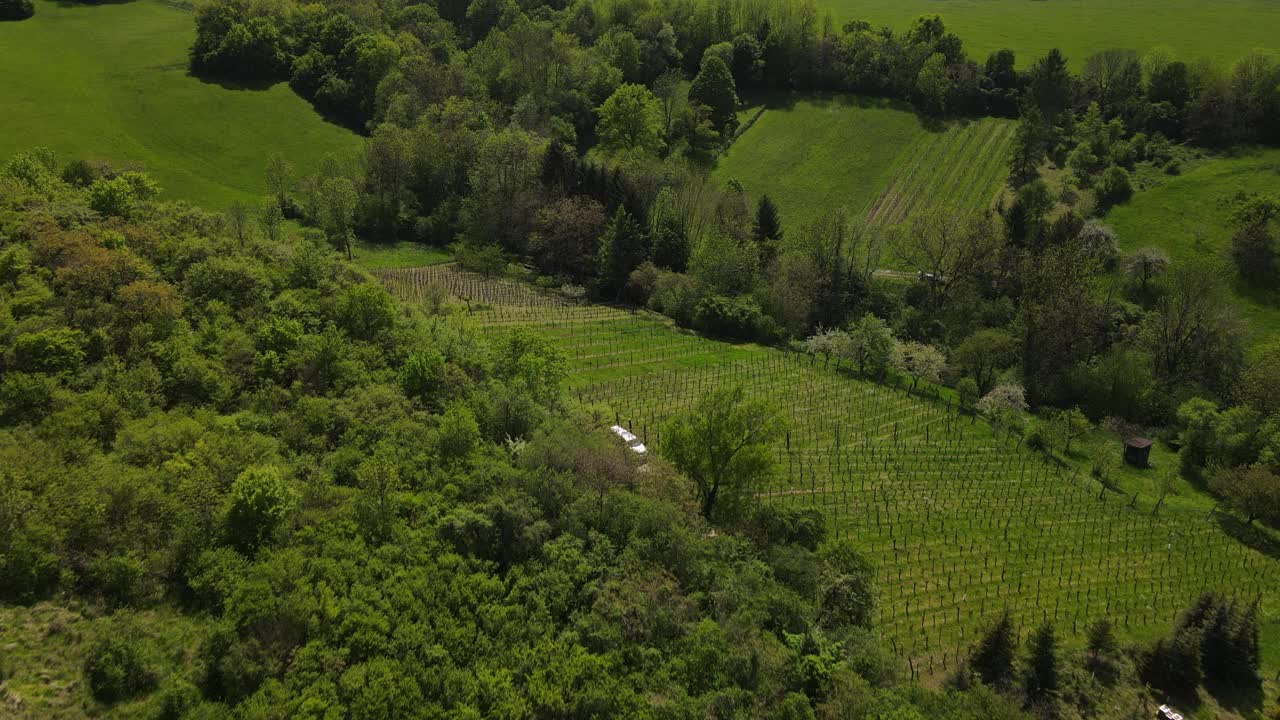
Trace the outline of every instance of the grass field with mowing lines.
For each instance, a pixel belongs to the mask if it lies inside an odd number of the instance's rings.
[[[926,127],[920,119],[903,107],[884,101],[852,96],[833,96],[801,99],[768,107],[758,121],[719,159],[712,177],[720,183],[735,177],[753,199],[767,193],[777,204],[785,224],[791,227],[803,226],[833,208],[844,207],[853,215],[884,226],[904,222],[922,208],[940,206],[955,211],[971,211],[989,207],[1007,176],[1008,149],[1012,139],[1013,123],[998,119],[952,121],[939,128]]]
[[[831,10],[837,27],[851,19],[867,20],[877,27],[885,25],[904,33],[914,18],[923,14],[941,14],[950,30],[960,35],[970,56],[981,63],[994,49],[1009,48],[1015,50],[1020,70],[1055,46],[1064,51],[1073,67],[1079,69],[1088,55],[1109,48],[1128,48],[1143,52],[1155,46],[1166,46],[1188,61],[1204,58],[1227,66],[1254,48],[1280,48],[1280,4],[1269,0],[1128,0],[1124,2],[1098,0],[819,0],[820,7]]]
[[[959,125],[943,133],[935,133],[916,142],[900,163],[898,174],[862,214],[871,224],[894,225],[910,219],[913,214],[925,208],[941,208],[958,213],[969,212],[989,206],[1002,188],[1008,173],[1008,158],[1015,125],[1005,120],[989,118]]]
[[[183,199],[212,208],[265,195],[263,175],[266,158],[273,150],[282,153],[300,171],[311,172],[326,152],[349,155],[359,147],[360,138],[350,131],[324,121],[284,83],[265,89],[229,89],[188,76],[187,53],[195,34],[194,14],[154,0],[98,4],[38,0],[34,18],[0,25],[0,161],[36,145],[52,148],[63,162],[76,158],[107,161],[116,166],[141,166],[160,182],[166,198]]]
[[[1210,259],[1221,263],[1230,277],[1238,277],[1228,257],[1231,236],[1229,199],[1241,192],[1261,192],[1280,193],[1280,150],[1241,150],[1234,156],[1207,160],[1180,176],[1163,179],[1160,185],[1135,194],[1132,200],[1109,211],[1105,221],[1114,227],[1123,251],[1128,252],[1141,247],[1153,246],[1165,249],[1174,260],[1197,257]],[[1280,336],[1280,292],[1258,290],[1237,279],[1233,287],[1238,305],[1249,325],[1255,342]]]
[[[766,193],[777,203],[784,225],[797,228],[820,217],[823,213],[842,206],[857,214],[879,195],[894,176],[905,152],[932,135],[904,105],[880,99],[847,95],[810,97],[783,104],[771,104],[762,115],[718,160],[712,178],[721,183],[735,177],[753,200]]]
[[[660,454],[662,422],[691,405],[709,388],[741,384],[752,395],[778,402],[789,423],[789,435],[775,448],[781,471],[771,485],[760,489],[757,501],[822,509],[834,533],[851,539],[877,564],[880,602],[876,625],[891,646],[924,675],[941,673],[963,658],[983,627],[1007,606],[1026,632],[1046,617],[1074,644],[1088,622],[1109,615],[1127,638],[1144,638],[1166,631],[1179,611],[1204,588],[1230,588],[1250,599],[1261,596],[1268,617],[1279,610],[1280,565],[1274,558],[1274,537],[1249,535],[1237,520],[1211,512],[1203,502],[1169,503],[1153,516],[1154,496],[1129,497],[1105,490],[1071,465],[1061,466],[944,403],[906,392],[901,385],[864,382],[818,359],[754,345],[721,343],[677,328],[661,316],[615,308],[576,304],[513,281],[483,279],[438,266],[383,272],[383,281],[402,300],[420,300],[435,285],[468,300],[469,318],[491,331],[525,325],[560,341],[570,355],[570,395],[612,408],[620,420]]]

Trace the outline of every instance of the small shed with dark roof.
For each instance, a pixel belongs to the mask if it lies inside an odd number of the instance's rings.
[[[1130,465],[1141,468],[1145,468],[1149,466],[1149,460],[1150,450],[1153,443],[1150,439],[1139,437],[1131,437],[1125,441],[1124,454],[1124,461]]]

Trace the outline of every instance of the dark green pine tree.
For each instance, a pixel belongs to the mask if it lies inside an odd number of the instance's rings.
[[[540,172],[540,180],[545,188],[559,194],[568,192],[572,183],[570,179],[574,173],[575,160],[559,140],[552,140],[543,157]]]
[[[1056,636],[1052,625],[1046,621],[1036,632],[1031,641],[1029,660],[1025,680],[1027,696],[1032,703],[1042,703],[1055,697],[1059,688],[1059,679]]]
[[[1109,656],[1115,652],[1117,644],[1112,623],[1108,618],[1101,618],[1089,626],[1087,633],[1087,645],[1090,655],[1095,659]]]
[[[688,235],[683,221],[676,213],[668,211],[661,214],[653,220],[652,253],[652,260],[656,266],[678,272],[686,271],[689,255],[691,250]]]
[[[1016,647],[1015,631],[1012,620],[1006,610],[997,623],[990,628],[980,643],[971,660],[971,667],[987,685],[997,688],[1007,688],[1013,679],[1015,651]]]
[[[631,272],[647,258],[648,250],[645,233],[639,223],[623,208],[619,207],[602,237],[599,252],[599,265],[598,292],[602,297],[617,298],[625,285]]]
[[[783,229],[777,207],[767,195],[762,195],[759,201],[756,214],[754,230],[756,242],[763,244],[768,241],[776,243],[783,239]]]

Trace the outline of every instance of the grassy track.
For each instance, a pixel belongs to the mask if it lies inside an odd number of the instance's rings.
[[[384,282],[399,296],[412,302],[434,284],[470,301],[471,318],[494,332],[514,326],[529,326],[563,343],[571,357],[570,393],[588,403],[603,404],[660,454],[662,421],[693,404],[709,388],[741,384],[751,395],[769,398],[783,409],[791,431],[776,448],[781,473],[756,496],[760,502],[822,509],[836,535],[852,539],[877,565],[879,577],[879,631],[923,673],[940,673],[965,655],[981,628],[1007,607],[1025,629],[1049,617],[1074,643],[1087,623],[1105,614],[1131,639],[1164,632],[1180,609],[1203,589],[1214,588],[1252,599],[1261,595],[1268,616],[1280,609],[1280,562],[1232,538],[1241,524],[1211,511],[1211,504],[1187,499],[1153,514],[1154,496],[1139,494],[1137,499],[1110,492],[1074,469],[1053,464],[979,421],[954,413],[946,404],[907,393],[902,387],[864,382],[817,359],[753,345],[722,343],[680,330],[661,317],[601,306],[575,305],[514,282],[486,280],[439,266],[383,273]],[[1125,485],[1145,486],[1141,471],[1126,470]]]
[[[992,50],[1012,48],[1018,56],[1018,66],[1024,69],[1054,46],[1063,50],[1077,70],[1089,54],[1108,48],[1129,48],[1142,52],[1155,46],[1166,46],[1189,60],[1206,58],[1226,66],[1254,48],[1280,48],[1280,4],[1270,0],[1127,0],[1123,3],[1110,0],[819,0],[820,7],[829,8],[839,25],[851,19],[864,19],[876,26],[887,25],[904,32],[914,18],[922,14],[941,14],[950,29],[964,39],[968,53],[981,63]]]
[[[1213,259],[1228,267],[1227,253],[1230,245],[1229,206],[1226,201],[1239,192],[1263,192],[1280,193],[1280,150],[1244,150],[1235,156],[1207,160],[1181,176],[1164,179],[1160,185],[1137,193],[1130,202],[1112,209],[1105,220],[1115,228],[1123,250],[1128,251],[1147,246],[1164,248],[1174,260],[1196,257]],[[1280,336],[1280,293],[1256,290],[1237,280],[1234,289],[1239,308],[1249,324],[1255,341]],[[1237,277],[1233,267],[1224,270],[1232,277]]]
[[[171,196],[214,208],[264,195],[263,168],[267,154],[279,150],[301,170],[311,170],[326,152],[350,154],[360,141],[354,133],[326,122],[284,83],[262,90],[231,90],[187,75],[187,51],[195,35],[193,14],[155,0],[95,5],[37,0],[36,15],[29,21],[0,23],[0,158],[38,145],[56,149],[63,161],[77,157],[145,167]]]
[[[991,204],[1007,174],[1007,159],[1013,124],[995,118],[950,123],[943,129],[926,129],[915,115],[888,102],[850,96],[805,99],[767,109],[757,122],[739,138],[717,164],[713,176],[720,181],[737,178],[753,198],[768,193],[779,206],[784,222],[794,227],[812,221],[831,208],[843,206],[874,224],[889,225],[903,222],[921,208],[942,206],[959,212],[980,209]]]

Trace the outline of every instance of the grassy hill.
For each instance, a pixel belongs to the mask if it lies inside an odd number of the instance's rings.
[[[769,106],[718,161],[712,176],[720,183],[735,177],[753,198],[767,193],[778,205],[785,223],[794,226],[808,222],[841,205],[853,214],[876,224],[895,224],[905,220],[926,203],[962,209],[982,208],[993,200],[1007,174],[1008,146],[1012,139],[1013,124],[1003,120],[957,121],[936,128],[927,124],[901,104],[881,99],[847,95],[801,98]]]
[[[154,0],[138,0],[128,3],[95,5],[39,1],[33,19],[0,24],[0,90],[4,130],[0,135],[0,158],[38,145],[58,149],[61,161],[75,157],[143,167],[159,181],[168,196],[215,207],[263,195],[263,166],[268,153],[279,150],[300,170],[310,170],[326,152],[348,154],[358,146],[358,137],[348,130],[326,122],[284,83],[265,89],[230,89],[191,77],[186,69],[187,51],[195,33],[192,13]]]
[[[1231,231],[1228,225],[1230,209],[1226,201],[1239,192],[1280,192],[1280,150],[1241,150],[1231,156],[1205,160],[1181,176],[1164,178],[1159,185],[1137,193],[1130,202],[1112,209],[1105,220],[1115,228],[1123,250],[1128,251],[1147,246],[1162,247],[1174,259],[1193,257],[1215,258],[1227,265]],[[1237,280],[1235,292],[1241,311],[1249,322],[1255,340],[1280,334],[1280,293],[1256,290]],[[1234,267],[1227,271],[1235,278]]]
[[[956,666],[983,627],[1007,607],[1024,628],[1050,617],[1072,644],[1079,641],[1088,622],[1106,614],[1127,637],[1140,638],[1163,632],[1185,605],[1205,588],[1218,588],[1252,598],[1261,595],[1269,617],[1276,607],[1277,560],[1232,538],[1241,524],[1207,511],[1208,501],[1187,496],[1153,514],[1155,495],[1137,489],[1137,499],[1105,491],[1085,473],[1047,462],[1019,441],[930,398],[905,392],[901,385],[867,383],[813,358],[749,344],[726,344],[675,328],[663,317],[606,307],[570,304],[519,283],[484,279],[439,266],[384,273],[383,280],[402,299],[412,302],[427,297],[432,284],[469,300],[469,319],[495,331],[522,324],[557,339],[570,354],[570,395],[603,408],[660,454],[662,421],[691,406],[710,388],[741,384],[748,394],[778,402],[791,431],[776,448],[780,474],[756,496],[759,502],[821,509],[835,534],[852,539],[876,564],[880,598],[876,626],[893,648],[929,676]],[[1161,453],[1152,469],[1127,471],[1126,485],[1138,486],[1177,460]],[[1095,440],[1121,451],[1117,438]],[[1277,661],[1276,647],[1268,647],[1268,664]]]
[[[1168,46],[1181,56],[1193,59],[1204,58],[1227,65],[1254,48],[1280,48],[1280,5],[1270,0],[1130,0],[1123,2],[1101,0],[820,0],[820,5],[831,10],[838,24],[857,18],[904,31],[916,16],[933,13],[942,14],[949,28],[961,36],[970,55],[981,62],[991,51],[1006,47],[1015,50],[1022,68],[1054,46],[1063,50],[1077,70],[1089,54],[1108,48],[1129,48],[1142,52],[1154,46]]]

